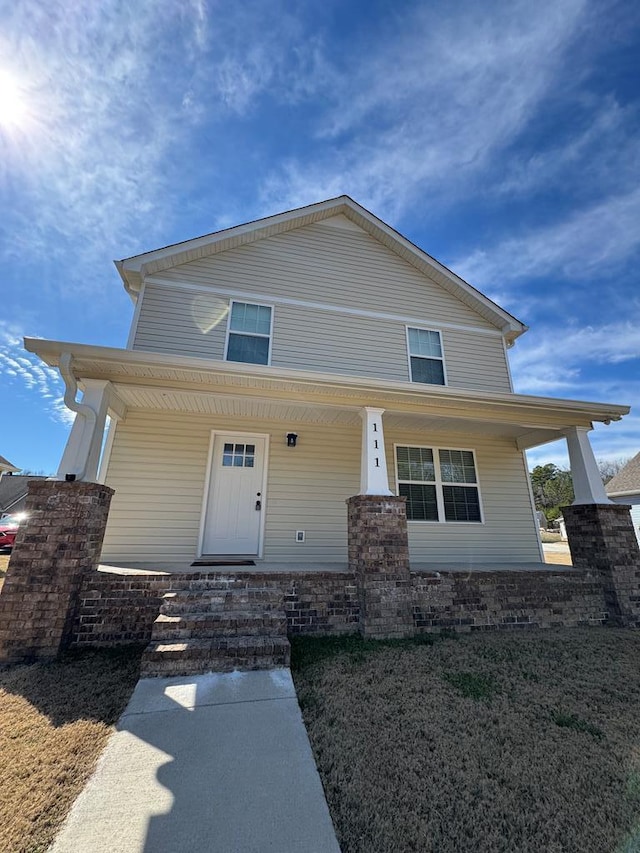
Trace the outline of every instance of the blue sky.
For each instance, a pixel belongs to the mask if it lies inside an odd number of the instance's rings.
[[[70,427],[58,375],[20,347],[23,335],[124,347],[132,311],[112,260],[346,192],[531,326],[510,353],[515,385],[518,392],[634,405],[626,420],[591,434],[598,458],[630,457],[640,449],[640,416],[634,407],[640,395],[640,6],[636,3],[575,0],[482,2],[273,1],[155,0],[42,0],[0,1],[0,395],[0,453],[20,467],[54,472]],[[530,453],[530,462],[566,462],[564,447],[557,443]]]

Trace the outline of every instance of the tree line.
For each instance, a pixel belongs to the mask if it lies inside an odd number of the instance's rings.
[[[531,482],[536,510],[543,512],[548,522],[554,522],[561,514],[563,507],[571,504],[574,499],[573,485],[570,471],[559,467],[552,463],[548,463],[544,465],[537,465],[530,473]],[[617,460],[598,460],[598,466],[601,477],[605,486],[627,463],[629,459],[619,459]]]

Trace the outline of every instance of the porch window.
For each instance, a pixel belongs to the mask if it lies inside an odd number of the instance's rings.
[[[270,352],[272,321],[272,307],[251,303],[232,301],[229,318],[226,360],[237,362],[242,362],[268,365],[270,360]]]
[[[418,447],[398,447],[396,449],[396,461],[398,494],[407,498],[407,519],[411,521],[482,522],[480,498],[473,451]]]
[[[446,385],[441,337],[439,331],[407,327],[407,334],[411,381],[429,384]]]

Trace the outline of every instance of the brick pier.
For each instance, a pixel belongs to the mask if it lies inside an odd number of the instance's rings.
[[[355,574],[360,605],[360,617],[359,628],[363,636],[375,638],[404,637],[412,636],[414,632],[411,576],[409,566],[406,502],[405,497],[358,495],[348,499],[348,548],[349,570]]]
[[[633,528],[629,506],[620,504],[581,504],[565,507],[563,511],[573,563],[576,568],[589,570],[599,578],[602,586],[606,608],[611,622],[630,627],[640,627],[640,550]]]
[[[97,568],[113,490],[94,482],[30,481],[26,507],[27,519],[20,527],[13,550],[6,579],[0,595],[0,664],[53,658],[71,642],[82,583],[85,576]]]

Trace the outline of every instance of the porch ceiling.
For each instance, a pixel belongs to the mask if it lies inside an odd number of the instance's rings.
[[[128,409],[141,409],[239,417],[249,419],[283,421],[289,423],[308,423],[353,426],[361,424],[360,406],[333,405],[272,399],[246,397],[210,392],[195,392],[115,383],[114,388]],[[471,418],[450,417],[428,413],[405,413],[386,408],[384,416],[385,427],[400,430],[407,430],[458,433],[476,433],[498,436],[516,440],[529,428],[507,423],[499,423]],[[549,431],[548,441],[558,437],[557,431]]]
[[[492,393],[344,375],[293,370],[147,352],[117,349],[35,339],[25,339],[25,347],[51,366],[58,366],[62,353],[72,354],[73,372],[80,382],[88,378],[109,380],[126,407],[231,415],[291,421],[348,424],[359,423],[359,410],[366,405],[385,409],[385,423],[392,427],[457,432],[478,432],[512,438],[521,449],[562,437],[563,430],[573,426],[590,426],[591,422],[618,420],[629,411],[629,407],[504,393]]]

